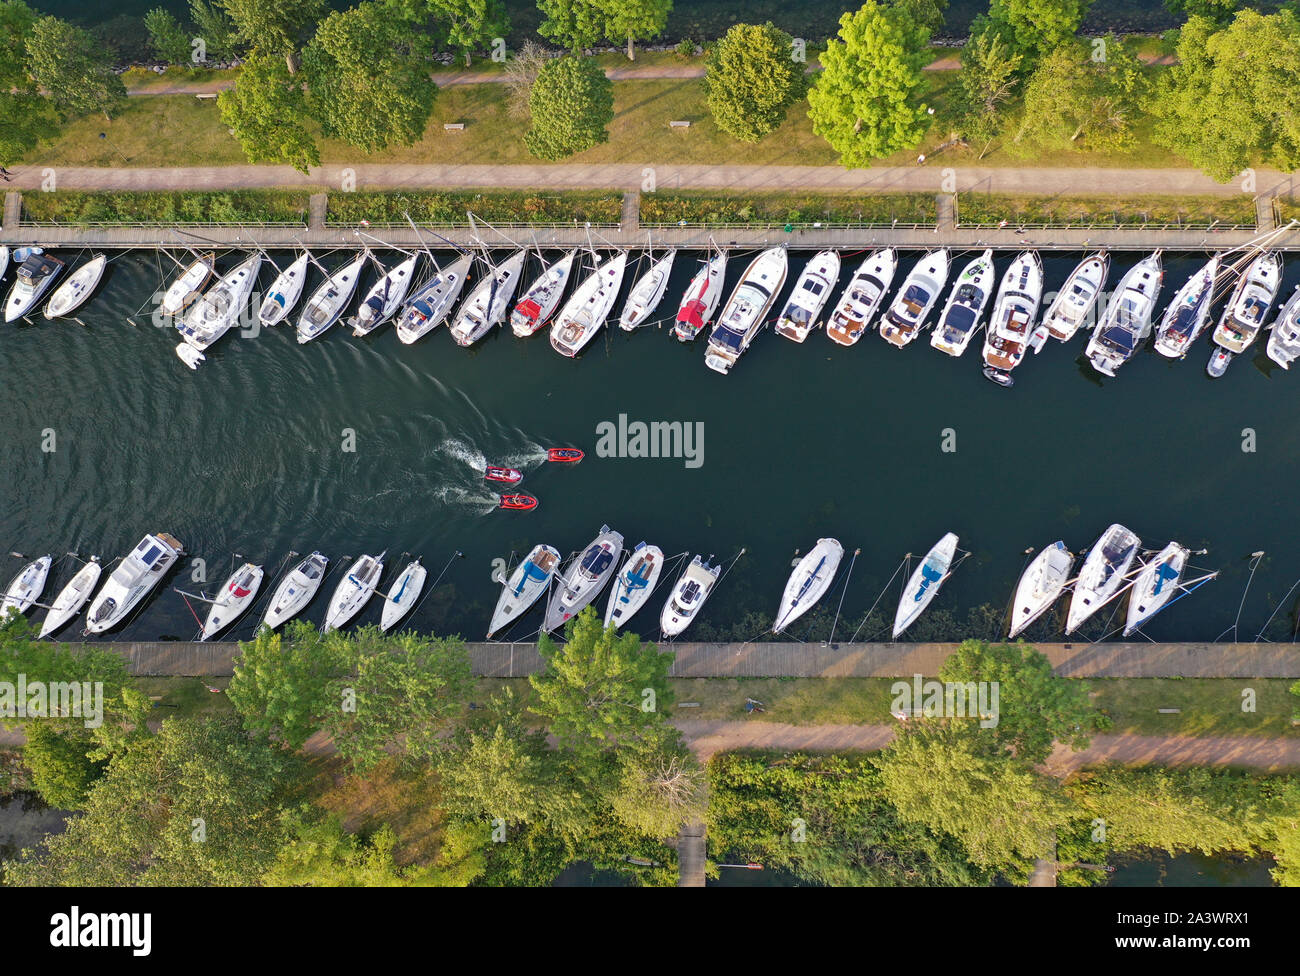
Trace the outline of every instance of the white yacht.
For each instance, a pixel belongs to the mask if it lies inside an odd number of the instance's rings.
[[[220,338],[231,328],[238,325],[256,282],[262,259],[260,253],[252,256],[227,273],[192,306],[176,327],[185,343],[202,352]]]
[[[550,343],[555,350],[568,357],[573,358],[591,341],[606,322],[621,286],[627,259],[627,251],[620,251],[595,267],[589,275],[576,289],[551,326]]]
[[[1255,341],[1276,298],[1281,283],[1282,263],[1279,252],[1267,252],[1259,255],[1252,261],[1240,278],[1213,334],[1213,340],[1221,352],[1216,350],[1208,370],[1212,376],[1220,376],[1233,357],[1239,355]]]
[[[40,300],[65,268],[65,263],[60,259],[45,253],[33,253],[23,261],[18,270],[15,282],[11,287],[5,305],[5,321],[11,322],[26,315]]]
[[[322,631],[324,633],[340,629],[357,615],[374,594],[383,571],[385,552],[378,556],[362,555],[351,567],[337,586],[331,599]]]
[[[1190,555],[1188,548],[1171,541],[1155,556],[1149,560],[1137,575],[1130,590],[1124,637],[1129,636],[1166,606],[1178,590],[1180,581]]]
[[[1014,639],[1047,611],[1060,597],[1070,581],[1070,575],[1076,556],[1059,540],[1045,548],[1033,559],[1020,578],[1013,601],[1011,625],[1008,637]]]
[[[96,556],[92,556],[60,591],[51,605],[37,638],[42,639],[56,632],[75,617],[88,600],[101,575],[102,568]]]
[[[437,271],[416,290],[398,322],[396,330],[399,341],[404,344],[411,344],[439,325],[447,317],[462,291],[468,276],[473,257],[469,254],[464,254],[445,268]]]
[[[884,248],[871,253],[859,265],[827,322],[826,333],[831,340],[843,346],[853,346],[866,331],[882,304],[895,275],[898,262],[894,248]]]
[[[1107,376],[1114,376],[1117,369],[1131,358],[1141,342],[1151,331],[1153,314],[1161,288],[1163,273],[1160,254],[1159,250],[1138,263],[1124,275],[1112,296],[1087,346],[1086,354],[1094,369]]]
[[[1009,374],[1022,360],[1037,318],[1043,291],[1043,269],[1038,253],[1031,250],[1018,255],[1004,273],[986,331],[983,352],[985,375],[996,382],[1008,385]]]
[[[52,556],[46,555],[31,562],[23,567],[10,583],[5,592],[3,600],[0,604],[0,621],[11,614],[18,615],[25,614],[40,596],[44,589],[52,563]]]
[[[1139,551],[1140,539],[1129,529],[1117,523],[1111,525],[1102,535],[1087,554],[1074,587],[1067,617],[1066,634],[1072,633],[1107,602],[1119,593]]]
[[[950,572],[959,537],[950,532],[941,538],[918,565],[903,590],[893,627],[893,638],[897,639],[906,629],[910,627],[932,601]]]
[[[206,641],[231,625],[252,606],[264,578],[263,567],[246,562],[232,574],[222,588],[218,597],[212,601],[199,640]]]
[[[297,340],[299,344],[305,344],[320,336],[339,320],[356,290],[365,265],[368,259],[368,252],[364,252],[338,269],[316,288],[308,300],[299,318],[297,329]]]
[[[70,275],[52,294],[44,309],[44,314],[47,320],[69,315],[75,311],[90,297],[102,278],[107,265],[107,255],[101,254],[95,256]]]
[[[164,294],[160,304],[160,311],[167,316],[176,316],[200,296],[202,289],[215,270],[215,254],[210,252],[202,255],[196,255],[195,260],[183,269]]]
[[[676,583],[668,601],[661,612],[660,625],[664,637],[674,637],[680,635],[697,616],[718,580],[722,569],[721,565],[711,566],[700,555],[696,555]]]
[[[727,260],[725,252],[720,251],[704,262],[696,273],[685,291],[676,316],[673,334],[680,342],[691,342],[712,320],[721,296],[724,283]]]
[[[931,337],[930,345],[953,357],[960,357],[980,328],[982,316],[993,292],[995,277],[992,249],[986,249],[981,255],[968,263],[954,282],[949,297]]]
[[[1166,310],[1156,331],[1154,346],[1157,352],[1169,358],[1182,358],[1202,333],[1208,323],[1215,283],[1219,266],[1219,256],[1214,255],[1182,285]]]
[[[411,285],[420,254],[410,254],[386,273],[371,287],[353,315],[346,322],[352,328],[354,336],[365,336],[376,330],[390,319],[402,305]]]
[[[183,545],[171,535],[161,532],[146,536],[114,569],[87,610],[87,633],[101,633],[125,621],[132,610],[159,582],[184,552]]]
[[[840,255],[835,249],[827,249],[816,254],[807,264],[801,273],[791,294],[777,320],[775,327],[776,333],[801,344],[812,329],[817,327],[822,309],[828,300],[840,274]]]
[[[623,306],[619,322],[620,330],[631,331],[647,323],[661,302],[665,293],[676,255],[676,249],[670,249],[657,259],[651,258],[651,264],[647,271],[639,277],[633,286]]]
[[[577,251],[569,250],[548,266],[533,280],[511,313],[510,320],[513,333],[521,339],[532,335],[547,324],[560,302],[570,279]]]
[[[468,347],[486,335],[488,331],[504,322],[516,291],[527,252],[519,249],[499,265],[490,266],[490,273],[484,276],[472,290],[458,311],[450,333],[459,346]]]
[[[309,254],[305,251],[280,272],[265,295],[259,310],[259,321],[263,326],[271,327],[279,324],[295,307],[303,292],[309,263]]]
[[[772,630],[773,635],[781,633],[816,604],[831,586],[845,551],[837,539],[823,538],[799,561],[787,581]]]
[[[616,576],[609,597],[605,618],[605,626],[617,628],[623,625],[644,605],[655,588],[664,565],[664,554],[659,547],[640,542],[628,556],[627,560]]]
[[[1271,360],[1286,369],[1300,354],[1300,285],[1299,285],[1284,305],[1272,325],[1266,351]]]
[[[752,260],[733,290],[710,334],[705,357],[706,367],[725,375],[733,367],[764,325],[764,319],[785,282],[788,268],[788,257],[784,245],[764,250]]]
[[[560,554],[555,548],[539,543],[516,568],[503,585],[502,591],[495,608],[486,638],[490,639],[531,607],[546,591],[560,564]]]
[[[909,344],[923,329],[927,317],[939,299],[948,279],[950,270],[950,258],[946,247],[924,254],[903,282],[896,297],[885,313],[879,328],[881,336],[895,346],[901,348]]]
[[[1103,251],[1084,258],[1073,270],[1049,306],[1043,320],[1043,324],[1051,336],[1063,342],[1068,341],[1084,326],[1092,327],[1091,319],[1102,295],[1109,274],[1110,258],[1109,252]]]
[[[381,631],[386,632],[394,627],[408,614],[412,611],[419,598],[427,578],[427,571],[418,559],[408,564],[392,585],[385,599],[381,614]]]
[[[313,598],[322,584],[329,559],[315,550],[294,568],[279,585],[273,595],[263,620],[263,625],[274,630],[303,611]]]
[[[599,594],[616,570],[623,547],[623,535],[603,525],[597,536],[585,549],[580,556],[571,561],[559,583],[547,609],[542,630],[548,632],[557,629],[591,603]]]

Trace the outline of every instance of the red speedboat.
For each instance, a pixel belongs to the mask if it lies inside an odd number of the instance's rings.
[[[547,453],[547,460],[553,462],[577,462],[582,460],[584,456],[584,451],[574,448],[550,448]]]
[[[516,469],[501,467],[487,466],[484,474],[485,480],[511,485],[516,485],[522,481],[523,473]]]
[[[506,494],[500,496],[500,507],[504,509],[517,510],[531,510],[537,507],[538,503],[538,499],[528,494],[522,493]]]

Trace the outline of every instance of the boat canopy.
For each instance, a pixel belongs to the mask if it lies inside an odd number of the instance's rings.
[[[583,556],[582,569],[594,576],[599,576],[606,570],[613,558],[612,553],[603,546],[594,546]]]
[[[963,335],[972,329],[976,322],[976,314],[973,309],[964,305],[954,305],[949,311],[945,319],[946,331],[959,335]]]
[[[698,330],[704,326],[703,315],[706,306],[699,300],[693,300],[683,305],[678,314],[677,318],[678,322],[687,324]]]

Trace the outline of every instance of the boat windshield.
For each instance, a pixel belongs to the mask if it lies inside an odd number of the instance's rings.
[[[796,325],[802,325],[808,323],[811,318],[811,314],[809,310],[801,306],[795,305],[793,303],[786,308],[784,317]]]
[[[930,301],[930,292],[918,285],[914,284],[907,288],[903,296],[904,307],[909,316],[916,317]]]

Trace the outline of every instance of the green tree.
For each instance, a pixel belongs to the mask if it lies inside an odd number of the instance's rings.
[[[284,57],[289,74],[295,73],[298,66],[298,54],[305,34],[324,14],[327,8],[324,0],[216,0],[233,24],[233,37],[256,50]]]
[[[48,94],[56,107],[68,117],[78,117],[101,111],[107,119],[126,99],[125,88],[119,76],[114,73],[105,52],[87,31],[54,17],[47,16],[36,20],[27,42],[28,64],[31,75],[37,86]]]
[[[1011,43],[1013,51],[1024,56],[1028,65],[1032,65],[1052,51],[1073,39],[1092,0],[992,0],[988,15],[990,22],[997,28],[1004,31]]]
[[[318,629],[303,621],[290,621],[281,635],[262,627],[252,642],[242,642],[227,695],[247,730],[278,738],[296,750],[323,725],[325,715],[339,707],[330,693],[330,682],[348,672],[355,666],[355,642],[337,631],[322,635]],[[288,75],[279,59],[250,59],[235,91],[243,86],[250,65],[256,61],[256,69]],[[238,129],[237,121],[226,117],[227,105],[222,104],[223,118]],[[260,160],[250,154],[251,161]]]
[[[1001,114],[1006,104],[1015,94],[1020,82],[1019,73],[1024,55],[1012,53],[1004,37],[985,23],[984,28],[971,36],[961,52],[960,91],[961,128],[967,137],[989,142],[994,138],[1002,123]]]
[[[497,38],[504,38],[510,29],[510,18],[504,0],[389,0],[390,7],[396,11],[416,29],[424,31],[437,38],[440,45],[444,44],[459,53],[464,58],[467,68],[471,63],[471,53],[477,48],[488,46]]]
[[[945,13],[948,7],[948,0],[890,0],[891,4],[909,20],[923,27],[932,34],[944,25]]]
[[[600,0],[605,12],[605,36],[611,41],[625,40],[628,60],[635,60],[634,41],[639,40],[650,40],[662,32],[672,8],[672,0]]]
[[[220,60],[235,56],[239,48],[239,40],[235,24],[221,7],[212,0],[190,0],[189,5],[190,17],[195,26],[196,36],[202,40],[205,60]]]
[[[544,17],[538,28],[538,33],[548,40],[575,53],[594,45],[607,33],[607,13],[598,0],[538,0],[538,7]]]
[[[823,70],[808,94],[809,112],[814,132],[824,137],[839,154],[844,167],[863,166],[899,150],[917,146],[927,131],[927,107],[919,100],[925,85],[922,70],[927,57],[925,47],[929,36],[923,27],[906,21],[897,11],[869,0],[858,12],[841,17],[838,38],[830,41],[821,59]]]
[[[608,140],[607,128],[614,118],[612,85],[595,59],[570,55],[548,60],[540,68],[528,98],[532,125],[525,136],[525,144],[530,153],[542,159],[555,160],[578,153]]]
[[[38,15],[21,0],[0,0],[0,164],[7,164],[15,161],[35,147],[42,138],[53,138],[58,132],[55,110],[50,100],[40,93],[28,70],[27,46]]]
[[[611,806],[618,819],[638,834],[654,838],[665,839],[676,836],[684,823],[701,818],[705,809],[703,772],[688,751],[653,748],[649,749],[620,751],[620,774],[617,788],[612,797]]]
[[[166,63],[174,65],[189,65],[191,56],[191,37],[174,15],[165,8],[154,8],[144,15],[143,21],[150,38],[150,43],[157,56]]]
[[[1238,0],[1164,0],[1166,8],[1175,15],[1185,15],[1189,18],[1195,16],[1208,18],[1221,25],[1228,23],[1239,6]]]
[[[29,722],[25,728],[26,741],[22,754],[23,762],[32,775],[32,783],[48,805],[63,809],[78,809],[83,805],[88,790],[103,771],[104,762],[90,758],[95,744],[90,735],[81,730],[56,731],[51,722]]]
[[[724,132],[743,142],[757,142],[784,122],[789,107],[803,97],[808,87],[803,64],[792,58],[793,38],[770,23],[760,25],[737,24],[712,46],[706,59],[707,104],[715,122]]]

